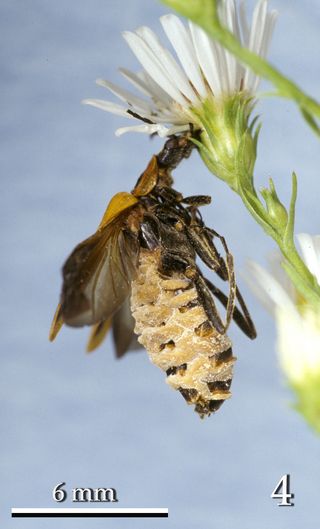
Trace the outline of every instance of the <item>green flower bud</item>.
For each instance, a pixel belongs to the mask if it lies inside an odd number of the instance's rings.
[[[202,159],[213,174],[226,182],[234,191],[238,192],[239,186],[239,178],[242,178],[241,185],[252,187],[252,178],[256,155],[256,135],[253,131],[253,124],[249,126],[249,119],[253,106],[251,98],[246,97],[242,92],[232,96],[217,98],[210,98],[204,101],[201,108],[193,109],[202,131],[200,136],[200,140],[197,144]]]
[[[261,190],[261,194],[265,200],[267,209],[270,219],[270,223],[278,232],[282,232],[286,229],[288,222],[288,214],[286,209],[279,199],[277,195],[273,181],[270,179],[269,183],[270,189],[266,188]]]

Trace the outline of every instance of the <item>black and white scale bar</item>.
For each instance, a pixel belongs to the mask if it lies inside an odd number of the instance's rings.
[[[86,508],[11,508],[11,518],[27,518],[44,518],[42,517],[51,518],[102,518],[168,518],[168,508]]]

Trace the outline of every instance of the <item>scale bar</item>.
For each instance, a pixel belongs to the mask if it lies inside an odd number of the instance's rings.
[[[14,518],[20,517],[27,518],[59,518],[63,517],[67,518],[96,518],[100,517],[109,518],[121,518],[125,517],[130,518],[168,518],[168,508],[108,508],[110,509],[102,508],[11,508],[11,517]]]

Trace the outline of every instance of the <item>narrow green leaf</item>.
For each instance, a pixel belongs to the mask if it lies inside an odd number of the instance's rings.
[[[295,208],[297,196],[297,176],[293,171],[292,178],[292,191],[290,204],[289,211],[289,216],[288,221],[283,240],[285,245],[289,247],[294,246],[294,235],[295,213]]]
[[[200,25],[203,18],[209,18],[209,20],[213,20],[217,15],[217,9],[216,0],[162,0],[162,3],[177,11],[182,15],[194,21]]]
[[[304,118],[309,125],[318,136],[320,136],[320,128],[317,122],[312,115],[308,111],[303,108],[300,108],[301,113]]]

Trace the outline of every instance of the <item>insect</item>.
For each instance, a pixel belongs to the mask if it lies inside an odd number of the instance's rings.
[[[226,333],[232,318],[248,337],[256,338],[255,328],[236,283],[232,256],[223,237],[204,224],[198,208],[211,202],[208,196],[184,197],[172,187],[173,182],[171,172],[182,160],[190,155],[193,146],[187,135],[170,137],[159,154],[153,157],[131,193],[118,193],[111,200],[95,234],[78,245],[70,255],[63,267],[63,283],[60,302],[51,327],[50,340],[54,339],[63,323],[73,326],[91,325],[92,329],[87,350],[92,350],[100,344],[108,331],[112,326],[118,357],[129,348],[134,332],[139,336],[138,340],[147,350],[152,362],[166,372],[168,385],[179,391],[188,403],[195,405],[195,411],[202,417],[218,410],[224,401],[231,396],[230,389],[235,358],[232,352],[231,342]],[[196,262],[197,258],[229,285],[229,295],[225,294],[203,275]],[[216,306],[216,299],[227,309],[224,322]],[[219,240],[227,256],[223,259],[215,245]]]

